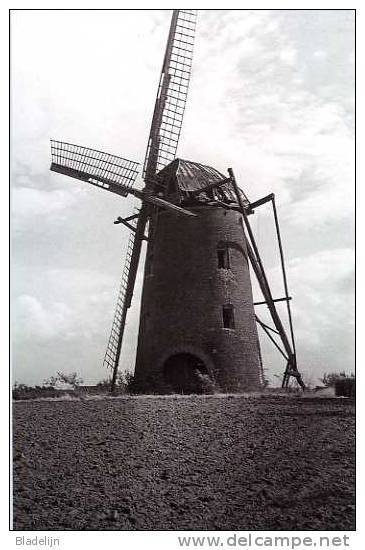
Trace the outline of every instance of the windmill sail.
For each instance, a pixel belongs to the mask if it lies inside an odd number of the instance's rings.
[[[114,369],[115,365],[119,362],[119,358],[120,354],[127,310],[130,304],[131,297],[128,291],[128,281],[131,264],[132,253],[133,251],[135,239],[135,232],[131,231],[128,242],[126,256],[125,258],[116,307],[113,320],[111,332],[109,338],[107,347],[104,358],[103,365],[106,367]],[[137,218],[131,220],[131,225],[135,228],[137,224]]]
[[[162,68],[144,164],[143,176],[147,187],[156,172],[175,159],[183,119],[191,70],[194,38],[196,22],[196,10],[174,10],[173,14]],[[109,340],[106,357],[108,357],[106,364],[111,366],[114,360],[113,368],[112,391],[115,384],[127,312],[132,298],[141,251],[141,245],[149,215],[149,207],[143,204],[136,226],[136,230],[130,238],[130,246],[123,272],[121,286],[125,285],[125,289],[118,299],[116,314],[119,320],[113,325],[112,334]]]
[[[143,177],[148,181],[158,171],[175,159],[182,125],[191,71],[196,19],[196,10],[174,10],[160,79],[144,165]]]
[[[51,170],[92,184],[122,195],[126,196],[131,189],[137,176],[139,163],[132,161],[113,155],[89,148],[55,140],[51,140],[51,157],[52,159]]]
[[[103,364],[105,366],[113,369],[112,384],[112,392],[115,386],[126,320],[128,310],[131,304],[142,246],[147,220],[146,215],[146,208],[142,207],[137,218],[131,222],[135,230],[130,233],[123,269],[119,292],[112,327],[108,342]]]

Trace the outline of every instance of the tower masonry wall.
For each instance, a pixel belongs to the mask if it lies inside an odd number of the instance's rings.
[[[217,391],[241,392],[258,389],[261,384],[261,369],[258,337],[254,313],[250,276],[242,225],[241,215],[237,212],[216,207],[199,206],[190,209],[198,216],[194,218],[182,216],[166,210],[159,212],[153,219],[151,237],[147,249],[141,310],[141,315],[135,375],[137,382],[145,391],[165,392],[164,366],[167,359],[176,354],[187,353],[194,355],[203,363],[213,381]],[[229,248],[229,269],[219,267],[218,250],[222,245]],[[234,328],[224,328],[223,305],[233,307]]]

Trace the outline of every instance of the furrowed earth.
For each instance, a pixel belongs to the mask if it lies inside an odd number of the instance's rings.
[[[13,484],[14,498],[14,530],[354,530],[355,427],[354,401],[346,399],[275,397],[213,396],[128,397],[73,400],[39,400],[14,402],[14,465]]]

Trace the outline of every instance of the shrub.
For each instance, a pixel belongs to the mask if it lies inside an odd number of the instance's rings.
[[[337,380],[346,378],[349,379],[353,379],[355,378],[353,373],[349,374],[351,375],[345,374],[347,373],[343,371],[339,373],[334,372],[332,373],[325,373],[322,378],[321,380],[325,387],[334,387]]]
[[[109,379],[103,379],[96,384],[96,387],[103,391],[109,391],[111,386],[111,380]]]
[[[325,373],[321,380],[323,384],[327,387],[333,387],[335,390],[335,396],[351,397],[355,397],[355,393],[356,385],[355,376],[352,372],[349,376],[346,372],[343,371],[339,373]]]
[[[52,398],[60,396],[60,392],[55,389],[54,387],[45,385],[41,386],[28,386],[25,384],[21,384],[15,383],[12,392],[12,396],[14,400],[18,400],[33,399],[41,397],[50,397]]]
[[[347,377],[341,376],[335,380],[334,386],[335,390],[335,396],[351,397],[355,397],[356,389],[356,384],[355,377]]]
[[[69,374],[61,372],[57,372],[57,376],[53,376],[43,382],[45,385],[54,387],[59,384],[64,386],[65,384],[70,386],[74,389],[76,389],[83,383],[83,379],[75,372]]]
[[[130,371],[120,371],[117,375],[113,395],[128,394],[134,394],[139,393],[139,389],[134,376]],[[95,385],[102,391],[111,392],[111,379],[103,379]]]
[[[135,394],[141,393],[142,388],[139,385],[135,378],[134,374],[129,371],[124,372],[126,373],[121,373],[121,384],[125,393],[134,395]]]

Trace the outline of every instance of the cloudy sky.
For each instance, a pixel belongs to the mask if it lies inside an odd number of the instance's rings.
[[[36,384],[59,371],[76,371],[90,384],[106,377],[102,362],[112,318],[128,235],[126,228],[113,225],[114,218],[131,213],[135,203],[49,171],[50,160],[49,139],[54,138],[88,146],[143,162],[157,85],[171,15],[170,11],[12,11],[12,277],[13,355],[14,381]],[[252,201],[275,192],[284,242],[297,343],[298,363],[307,381],[315,385],[323,372],[353,369],[353,329],[354,105],[354,16],[351,10],[212,10],[199,12],[192,78],[183,130],[178,153],[183,158],[209,164],[224,172],[233,166],[238,182]],[[283,296],[270,207],[262,206],[251,220],[276,297]],[[133,307],[129,314],[121,368],[133,369],[137,335],[142,272],[140,273]],[[280,356],[262,337],[263,356],[268,375],[273,382],[284,367]]]

